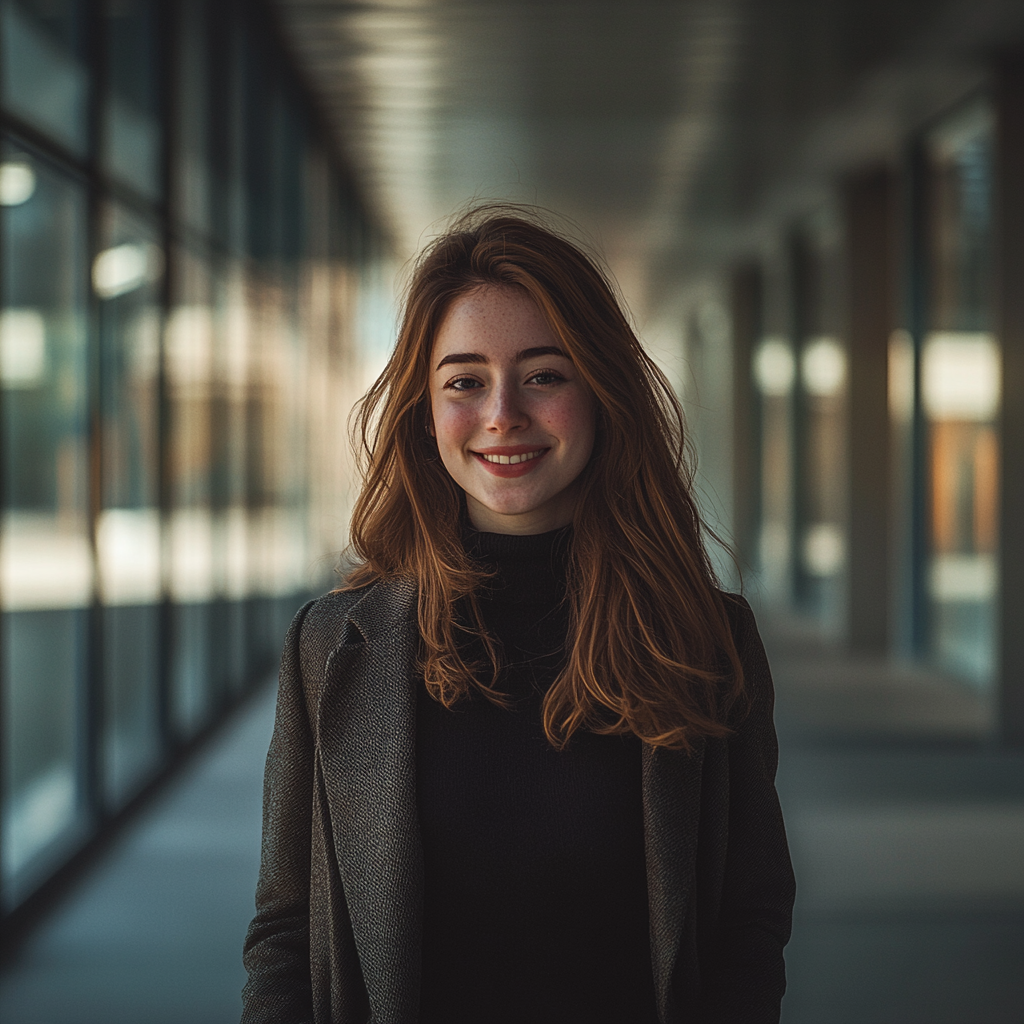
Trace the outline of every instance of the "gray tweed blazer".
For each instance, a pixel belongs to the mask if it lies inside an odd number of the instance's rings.
[[[243,1024],[413,1024],[418,1018],[423,872],[416,803],[415,722],[416,589],[410,580],[378,583],[361,591],[329,594],[299,610],[288,634],[282,661],[275,727],[266,765],[262,857],[254,917],[246,938]],[[782,951],[789,936],[794,882],[774,777],[777,761],[771,676],[751,611],[743,598],[726,596],[752,702],[731,738],[702,743],[693,755],[644,746],[642,778],[653,974],[661,1024],[777,1023],[786,980]]]

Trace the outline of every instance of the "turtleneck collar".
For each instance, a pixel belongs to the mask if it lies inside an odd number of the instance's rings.
[[[518,535],[491,533],[479,531],[467,526],[464,531],[464,542],[469,553],[485,560],[503,563],[511,559],[517,560],[524,559],[531,560],[546,559],[567,549],[572,535],[572,525],[567,525],[555,530],[535,535]]]

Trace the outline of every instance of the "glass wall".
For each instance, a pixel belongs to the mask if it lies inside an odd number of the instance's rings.
[[[927,316],[920,356],[921,398],[926,425],[924,453],[928,534],[927,597],[929,602],[928,645],[937,664],[981,686],[992,678],[997,555],[998,440],[996,426],[1000,395],[1000,353],[992,329],[992,115],[986,101],[977,101],[955,112],[930,133],[926,141],[926,222]]]
[[[0,345],[3,513],[0,535],[0,597],[2,601],[3,745],[3,875],[5,891],[16,898],[46,870],[81,830],[87,802],[83,718],[87,687],[89,612],[93,591],[94,568],[89,503],[89,375],[87,197],[85,184],[14,140],[5,139],[0,150]]]
[[[259,4],[186,0],[176,5],[154,0],[0,0],[0,469],[3,509],[0,525],[0,778],[2,790],[0,898],[5,916],[17,912],[62,863],[94,837],[276,661],[286,624],[304,596],[327,587],[345,536],[350,495],[343,421],[362,385],[357,334],[363,282],[371,279],[375,238],[311,113]]]

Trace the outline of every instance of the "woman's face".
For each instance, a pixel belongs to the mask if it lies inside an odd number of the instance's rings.
[[[444,467],[465,492],[470,520],[478,530],[509,534],[535,534],[559,528],[572,520],[578,477],[590,458],[594,443],[595,412],[593,399],[535,303],[524,293],[496,286],[482,286],[455,301],[437,334],[431,357],[430,395],[433,432]]]

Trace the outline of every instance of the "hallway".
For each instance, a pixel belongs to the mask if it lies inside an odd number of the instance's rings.
[[[787,951],[789,990],[783,1006],[783,1024],[1020,1024],[1024,1008],[1024,755],[988,746],[980,736],[984,719],[961,684],[849,662],[777,631],[765,630],[778,690],[777,716],[782,750],[779,783],[800,887],[792,942]],[[133,823],[67,902],[35,933],[0,979],[0,1019],[15,1024],[230,1024],[240,1014],[241,942],[250,914],[258,864],[260,780],[273,717],[273,690],[259,692],[214,743]],[[857,693],[869,695],[873,716],[857,711]]]

